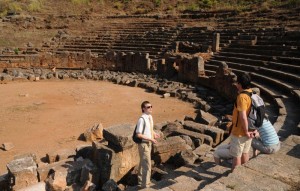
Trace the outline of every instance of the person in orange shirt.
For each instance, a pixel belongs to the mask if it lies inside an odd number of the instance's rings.
[[[236,103],[233,110],[232,121],[232,127],[230,137],[231,135],[231,140],[229,145],[223,145],[218,148],[215,152],[214,157],[216,164],[220,164],[220,158],[233,158],[232,165],[232,171],[237,166],[246,163],[249,159],[249,150],[250,152],[252,138],[254,137],[253,132],[248,130],[248,121],[247,117],[250,111],[251,107],[251,98],[247,95],[240,92],[245,91],[252,92],[252,89],[250,87],[251,82],[251,78],[248,74],[244,73],[237,76],[237,81],[236,86],[238,91],[238,95],[236,99]]]

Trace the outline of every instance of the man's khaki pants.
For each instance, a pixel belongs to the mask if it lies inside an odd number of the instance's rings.
[[[150,186],[151,170],[151,142],[147,142],[149,143],[142,143],[138,144],[138,147],[140,159],[138,177],[138,185],[142,187],[148,187]]]

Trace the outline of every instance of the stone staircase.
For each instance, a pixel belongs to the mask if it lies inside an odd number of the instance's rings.
[[[263,97],[269,102],[267,106],[270,112],[269,111],[271,121],[275,122],[274,126],[278,132],[279,136],[285,138],[289,135],[298,131],[299,119],[299,108],[294,106],[299,104],[300,87],[299,62],[300,55],[299,54],[298,45],[299,41],[294,38],[300,34],[293,32],[294,36],[289,32],[277,28],[272,31],[271,28],[264,32],[259,30],[244,30],[239,36],[246,34],[249,35],[257,35],[257,42],[255,45],[245,44],[238,42],[233,42],[227,47],[222,48],[220,52],[216,53],[205,65],[206,73],[208,75],[214,75],[221,63],[224,62],[231,68],[234,73],[249,72],[252,78],[252,85],[260,88]],[[279,43],[283,41],[288,42],[288,45]],[[278,35],[277,40],[273,37]],[[272,105],[276,105],[278,107],[272,107]]]
[[[195,165],[183,166],[167,174],[162,176],[162,180],[158,181],[154,181],[150,187],[142,190],[179,191],[185,190],[186,191],[202,190],[206,191],[243,190],[299,190],[300,156],[300,136],[291,136],[281,143],[281,149],[278,153],[270,155],[260,154],[255,158],[251,158],[250,161],[243,165],[237,167],[231,174],[230,164],[226,162],[221,166],[215,165],[213,161],[209,159],[200,163],[199,165]],[[127,189],[127,191],[136,190],[136,187],[131,187]]]

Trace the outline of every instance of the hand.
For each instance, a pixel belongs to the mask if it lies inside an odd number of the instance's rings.
[[[253,138],[254,137],[252,132],[247,132],[246,134],[248,138]]]
[[[160,138],[160,135],[158,133],[154,133],[154,137],[155,139]]]
[[[158,143],[157,142],[157,140],[153,139],[151,139],[151,142],[154,144]]]

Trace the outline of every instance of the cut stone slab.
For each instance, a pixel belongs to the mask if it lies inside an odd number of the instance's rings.
[[[98,142],[94,141],[93,144],[94,153],[94,157],[93,161],[98,168],[100,172],[99,177],[100,175],[100,185],[102,185],[110,179],[112,179],[117,182],[127,174],[131,169],[137,165],[138,165],[139,160],[138,149],[137,144],[133,144],[130,148],[124,149],[122,151],[116,152],[115,149],[110,147],[110,145],[104,145]]]
[[[199,187],[200,182],[199,182],[194,179],[190,177],[184,176],[185,175],[178,177],[174,180],[177,182],[177,183],[170,186],[169,187],[171,190],[176,191],[191,191],[198,190],[198,185]]]
[[[66,176],[67,178],[68,173],[66,169],[65,168],[61,168],[59,169],[58,169],[46,180],[47,188],[50,188],[50,190],[54,190],[63,191],[66,189],[67,185]]]
[[[218,181],[214,181],[213,183],[207,185],[203,188],[200,190],[205,191],[231,191],[234,190],[228,187],[224,184],[223,184]]]
[[[103,126],[100,122],[100,124],[96,124],[92,127],[86,130],[84,134],[85,139],[86,141],[90,141],[90,142],[103,139]]]
[[[290,136],[285,142],[281,143],[281,149],[277,153],[269,155],[265,154],[259,154],[255,159],[251,160],[245,164],[246,167],[254,170],[268,176],[287,182],[299,183],[300,179],[300,151],[299,136]],[[265,164],[267,160],[267,165]]]
[[[209,136],[204,134],[199,133],[184,129],[179,129],[174,131],[173,131],[172,135],[186,135],[190,137],[191,137],[191,138],[194,142],[196,139],[200,139],[201,140],[201,144],[205,143],[206,144],[210,145],[211,146],[213,145],[213,141],[212,137]]]
[[[39,166],[37,170],[39,175],[39,180],[41,181],[45,181],[47,178],[49,174],[50,170],[55,170],[55,169],[60,167],[61,166],[65,166],[69,164],[67,163],[70,163],[74,160],[72,159],[67,159],[65,160],[64,160],[57,162],[49,164],[44,164],[46,165]]]
[[[54,152],[48,153],[46,155],[46,159],[48,163],[52,163],[55,162],[69,158],[77,156],[76,155],[76,151],[73,149],[61,149],[59,150]]]
[[[153,160],[157,163],[164,163],[177,153],[182,151],[185,150],[186,150],[186,146],[187,146],[184,140],[178,136],[173,136],[175,137],[170,137],[164,140],[162,140],[156,144],[153,145]]]
[[[184,125],[183,125],[185,129],[196,132],[208,135],[213,138],[214,144],[215,145],[219,144],[224,138],[224,130],[217,128],[217,127],[200,124],[192,121],[185,121]]]
[[[281,190],[288,190],[292,187],[291,186],[287,184],[268,176],[261,173],[245,167],[243,166],[239,166],[235,168],[234,172],[230,174],[226,177],[219,178],[219,182],[225,185],[226,185],[227,188],[231,188],[232,190],[241,191],[245,191],[262,190],[266,191]]]
[[[194,164],[195,160],[199,158],[198,157],[195,153],[194,154],[192,150],[184,150],[177,154],[176,155],[173,163],[174,163],[175,166],[177,166],[190,165]]]
[[[38,162],[36,154],[32,153],[24,153],[26,154],[22,154],[14,156],[14,160],[17,159],[19,159],[27,157],[32,157],[35,163],[36,162],[37,163]]]
[[[201,145],[194,150],[193,152],[199,156],[205,156],[205,154],[212,150],[212,147],[208,145],[204,144]]]
[[[215,125],[218,120],[218,118],[207,112],[205,112],[201,110],[200,109],[195,119],[196,122],[212,126]]]
[[[177,122],[169,122],[162,130],[162,131],[165,135],[166,136],[167,136],[171,134],[175,131],[183,128],[182,124],[181,124]]]
[[[44,182],[38,182],[38,183],[25,188],[20,189],[17,191],[46,191],[46,183]]]
[[[132,134],[135,128],[135,126],[131,124],[121,124],[119,125],[113,126],[103,129],[103,135],[106,140],[107,140],[109,145],[117,151],[125,150],[126,149],[131,147],[135,144],[132,139]]]
[[[14,144],[10,142],[7,142],[2,144],[2,148],[6,151],[8,151],[14,148]]]
[[[37,183],[38,182],[37,171],[37,166],[32,157],[23,157],[25,158],[16,159],[8,163],[7,166],[8,172],[10,177],[14,179],[14,183],[13,188],[15,190],[29,186]]]
[[[159,142],[158,143],[153,145],[153,152],[156,153],[165,153],[170,151],[171,150],[177,150],[181,151],[179,150],[184,147],[181,147],[186,144],[184,140],[179,136],[175,136],[173,137],[169,137],[166,139]]]

